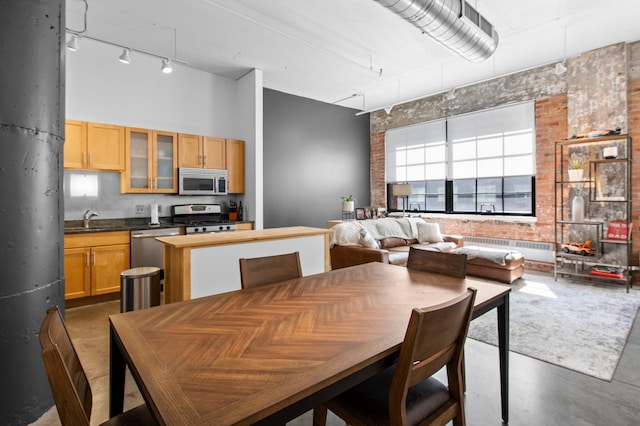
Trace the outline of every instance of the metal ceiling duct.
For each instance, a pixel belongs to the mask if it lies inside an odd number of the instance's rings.
[[[498,46],[498,35],[492,25],[464,0],[373,0],[394,12],[449,49],[460,56],[471,62],[480,62],[490,57]]]

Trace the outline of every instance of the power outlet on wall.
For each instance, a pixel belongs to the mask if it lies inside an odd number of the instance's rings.
[[[135,208],[135,214],[138,215],[145,215],[146,213],[146,206],[144,205],[136,205]]]

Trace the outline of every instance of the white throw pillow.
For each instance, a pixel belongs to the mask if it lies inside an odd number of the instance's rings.
[[[429,243],[444,242],[443,237],[440,231],[439,225],[438,223],[420,222],[416,222],[418,233],[418,241],[421,243]]]
[[[360,244],[364,247],[375,249],[378,249],[379,247],[377,242],[369,232],[364,228],[363,227],[360,231]]]

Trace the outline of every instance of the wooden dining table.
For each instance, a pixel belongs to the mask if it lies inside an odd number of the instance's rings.
[[[477,289],[474,311],[474,318],[496,308],[498,321],[502,419],[508,423],[508,364],[509,286],[480,280],[456,278],[382,263],[369,263],[259,287],[226,293],[110,316],[110,416],[123,411],[125,366],[129,367],[143,397],[159,424],[182,425],[283,424],[393,364],[402,343],[412,308],[433,306],[448,300],[470,287]]]

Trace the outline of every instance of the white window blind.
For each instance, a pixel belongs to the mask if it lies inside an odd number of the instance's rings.
[[[438,120],[400,128],[391,129],[386,132],[386,166],[387,182],[394,182],[417,181],[435,179],[444,179],[446,175],[446,120]]]

